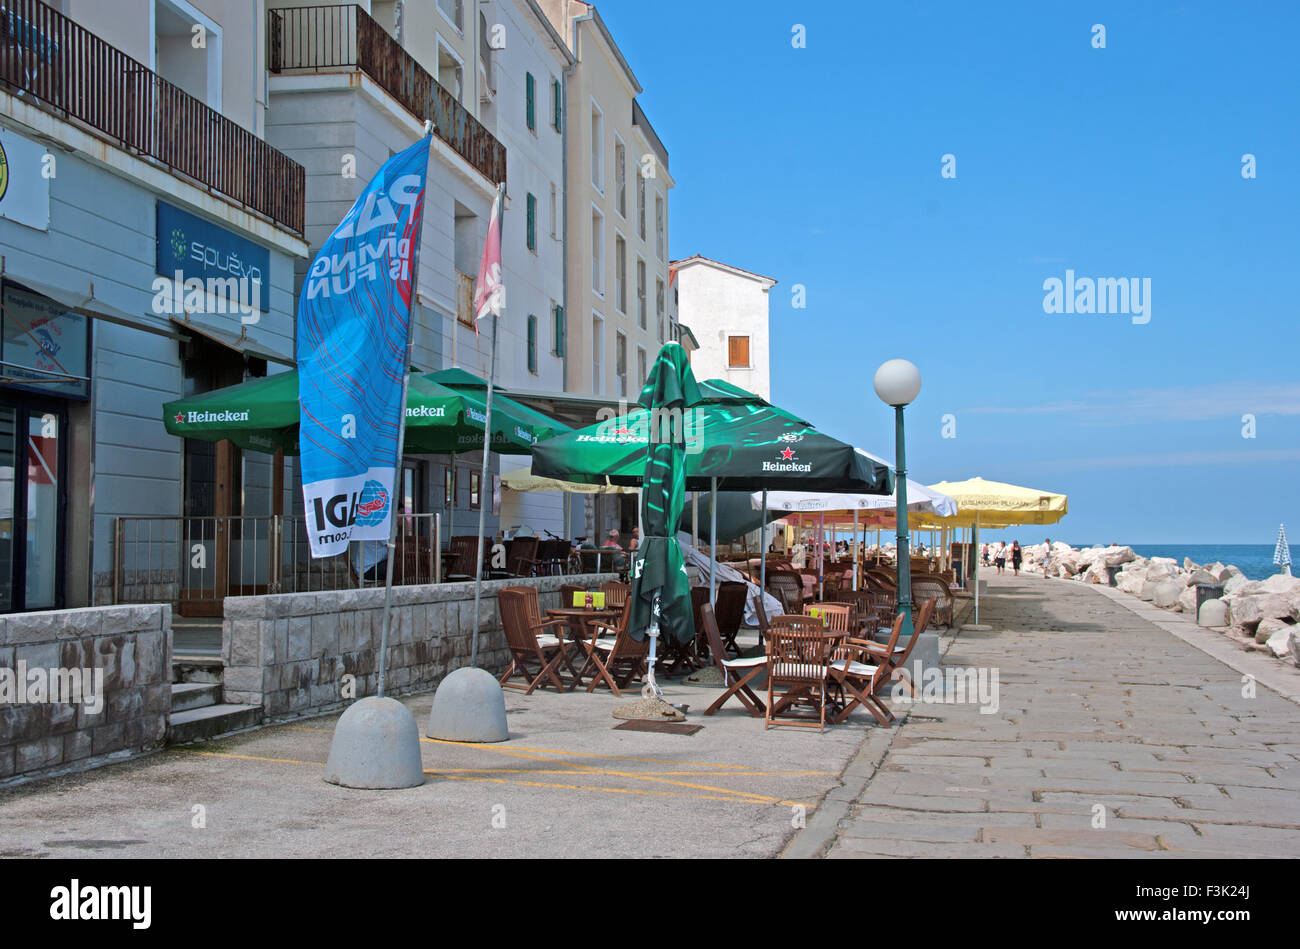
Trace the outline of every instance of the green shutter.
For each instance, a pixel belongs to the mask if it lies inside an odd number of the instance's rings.
[[[527,125],[530,130],[536,130],[536,111],[535,107],[536,89],[535,79],[531,73],[526,73],[526,117]]]
[[[562,88],[559,80],[553,80],[553,126],[557,132],[563,131],[563,123]]]
[[[530,250],[537,250],[536,229],[536,216],[537,202],[536,197],[532,194],[528,192],[527,199],[527,245]]]
[[[557,304],[554,308],[555,334],[555,356],[565,356],[566,336],[565,315],[563,306]]]
[[[537,339],[537,319],[535,315],[529,315],[527,323],[527,349],[528,371],[535,374],[538,370]]]

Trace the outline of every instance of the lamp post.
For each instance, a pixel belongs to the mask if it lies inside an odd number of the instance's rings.
[[[896,498],[898,599],[904,618],[902,635],[911,636],[913,632],[913,607],[910,574],[909,534],[907,512],[906,471],[904,437],[904,407],[916,399],[921,387],[919,370],[910,362],[903,359],[891,359],[882,364],[874,376],[874,386],[876,393],[881,400],[895,409],[896,429]]]

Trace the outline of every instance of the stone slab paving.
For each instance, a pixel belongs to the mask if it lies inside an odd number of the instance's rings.
[[[1148,604],[1080,583],[1005,576],[991,578],[989,596],[981,599],[981,618],[993,631],[962,631],[946,642],[945,666],[997,669],[999,710],[983,715],[978,704],[916,703],[903,726],[874,734],[843,776],[842,793],[832,793],[806,830],[786,849],[786,856],[875,857],[1295,857],[1300,853],[1300,707],[1293,701],[1295,677],[1280,664],[1255,655],[1250,678],[1208,653],[1216,635],[1163,612],[1155,618]]]

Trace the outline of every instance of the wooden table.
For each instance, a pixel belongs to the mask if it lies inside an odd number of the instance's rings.
[[[582,607],[565,607],[545,610],[549,617],[563,619],[573,641],[581,643],[588,639],[586,627],[594,621],[614,622],[621,613],[623,608],[589,609]]]

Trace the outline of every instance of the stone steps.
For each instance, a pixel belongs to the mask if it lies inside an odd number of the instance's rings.
[[[262,719],[262,707],[253,705],[215,704],[172,713],[169,717],[167,732],[167,744],[172,745],[210,739],[259,725]]]
[[[171,704],[170,709],[173,714],[218,704],[220,698],[221,686],[215,683],[199,682],[172,683],[171,690]]]

